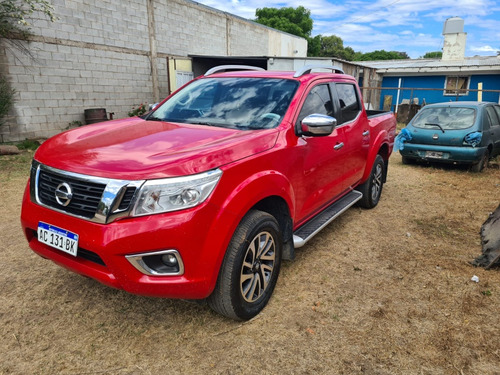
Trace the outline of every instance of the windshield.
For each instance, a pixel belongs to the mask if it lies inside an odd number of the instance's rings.
[[[458,107],[424,107],[412,121],[412,126],[420,128],[435,129],[444,131],[447,130],[456,130],[469,128],[475,123],[476,111],[474,108]]]
[[[173,96],[149,116],[148,120],[158,120],[241,129],[264,129],[277,127],[282,119],[298,86],[298,81],[279,79],[253,78],[208,78],[195,81],[190,84]]]

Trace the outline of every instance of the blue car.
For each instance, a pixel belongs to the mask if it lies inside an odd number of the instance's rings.
[[[428,105],[421,109],[418,113],[401,132],[396,139],[396,145],[402,156],[403,164],[409,164],[413,162],[421,161],[470,165],[473,172],[481,172],[490,160],[500,154],[500,104],[485,102],[448,102]]]

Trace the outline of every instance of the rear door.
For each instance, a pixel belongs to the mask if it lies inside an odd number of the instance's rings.
[[[333,94],[337,97],[335,101],[339,106],[337,113],[338,127],[342,132],[345,140],[344,179],[343,183],[344,189],[346,189],[357,184],[362,177],[365,167],[369,150],[370,132],[368,120],[361,107],[361,103],[358,90],[355,84],[347,81],[348,82],[337,82],[331,84]]]
[[[297,211],[297,222],[302,221],[331,201],[344,190],[344,166],[346,162],[346,150],[343,128],[335,128],[329,136],[301,136],[298,143],[298,148],[302,161],[300,183],[296,185]],[[300,123],[307,116],[311,114],[322,114],[334,117],[334,108],[330,85],[326,81],[313,86],[309,89],[295,122],[296,129],[300,129]]]
[[[496,115],[495,121],[491,120],[491,125],[490,130],[489,130],[492,141],[494,145],[494,148],[491,156],[493,156],[500,155],[500,106],[498,105],[493,106],[493,107],[497,116]]]

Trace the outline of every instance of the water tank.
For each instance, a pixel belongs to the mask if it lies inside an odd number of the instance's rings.
[[[450,34],[463,33],[464,31],[464,21],[462,18],[458,17],[452,17],[450,18],[449,18],[445,21],[443,31],[443,35]]]

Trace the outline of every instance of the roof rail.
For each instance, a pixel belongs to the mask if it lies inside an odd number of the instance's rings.
[[[300,69],[295,72],[294,77],[296,78],[306,74],[308,74],[314,69],[324,69],[331,70],[335,73],[345,74],[344,73],[344,71],[340,68],[336,66],[332,66],[314,65],[305,65]]]
[[[220,65],[222,66],[217,66],[210,69],[203,75],[206,76],[220,72],[223,72],[229,70],[243,70],[260,71],[264,71],[265,69],[259,67],[243,65]]]

